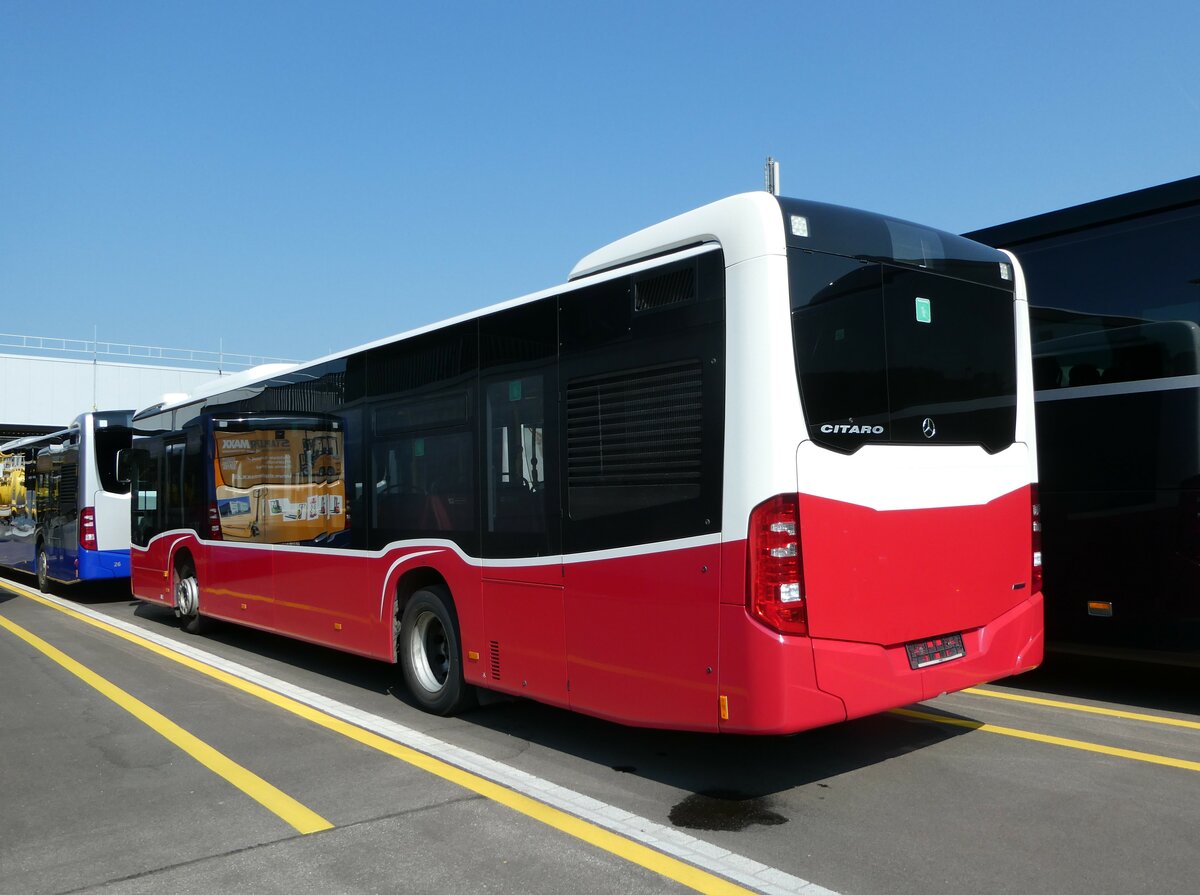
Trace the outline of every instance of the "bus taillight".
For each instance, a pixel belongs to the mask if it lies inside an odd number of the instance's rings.
[[[1043,581],[1042,554],[1042,522],[1040,498],[1038,485],[1035,483],[1031,485],[1032,548],[1031,581],[1031,593],[1042,591]]]
[[[775,496],[755,508],[750,515],[747,564],[747,606],[753,616],[781,634],[807,634],[807,615],[804,589],[802,557],[799,534],[798,501],[795,493]]]
[[[208,538],[211,540],[223,540],[219,511],[216,503],[210,503],[208,510],[209,529]]]
[[[96,529],[96,516],[94,507],[86,507],[80,512],[79,523],[79,545],[81,549],[90,550],[96,550],[98,545]]]

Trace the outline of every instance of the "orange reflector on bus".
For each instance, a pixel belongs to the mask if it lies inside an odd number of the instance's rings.
[[[479,652],[472,650],[467,652],[468,660],[472,662],[477,662],[479,659]]]
[[[729,720],[728,700],[726,695],[721,695],[719,698],[719,702],[720,720]]]
[[[1091,616],[1104,617],[1112,617],[1113,613],[1113,604],[1108,601],[1088,601],[1088,613]]]

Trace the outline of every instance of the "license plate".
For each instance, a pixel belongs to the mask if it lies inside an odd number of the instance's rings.
[[[959,658],[965,655],[965,650],[961,634],[951,634],[914,642],[905,645],[911,668],[915,670]]]

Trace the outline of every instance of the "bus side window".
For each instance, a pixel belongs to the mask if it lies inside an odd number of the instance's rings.
[[[481,483],[482,548],[484,558],[552,555],[561,552],[561,533],[558,438],[558,314],[556,301],[540,301],[491,314],[480,320],[481,425],[478,430]]]
[[[487,448],[488,490],[488,532],[544,533],[546,524],[545,492],[544,393],[541,375],[492,383],[487,390],[488,443]]]
[[[139,546],[147,546],[149,542],[160,529],[158,521],[159,466],[157,458],[152,456],[149,450],[136,450],[130,450],[130,484],[133,500],[133,512],[131,534],[131,541]]]

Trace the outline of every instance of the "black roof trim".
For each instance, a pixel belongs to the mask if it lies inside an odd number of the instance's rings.
[[[1198,176],[1135,191],[963,234],[966,237],[992,246],[1015,247],[1023,243],[1193,205],[1200,204],[1200,176]]]

